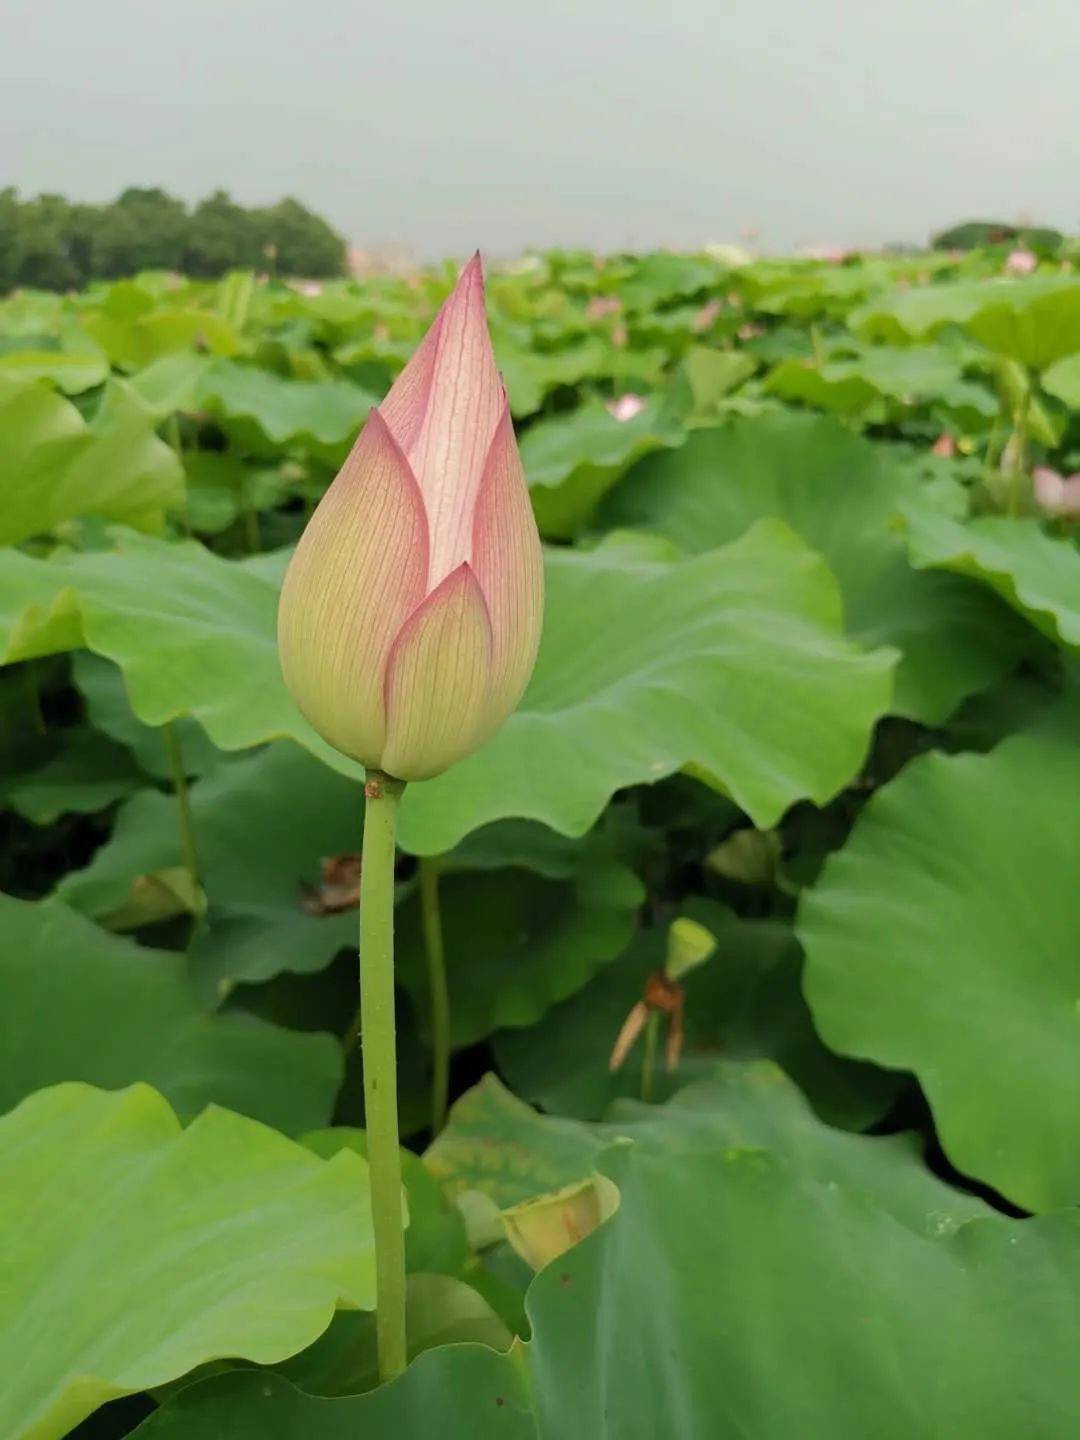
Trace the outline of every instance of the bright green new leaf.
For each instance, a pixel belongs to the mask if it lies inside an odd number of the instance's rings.
[[[1045,370],[1041,378],[1042,387],[1050,394],[1061,400],[1072,410],[1080,410],[1080,352],[1057,361]]]
[[[0,486],[4,499],[0,517],[0,544],[11,544],[52,531],[63,521],[93,514],[148,530],[161,529],[165,511],[182,505],[184,493],[183,473],[174,453],[154,434],[155,417],[122,381],[111,381],[92,420],[88,424],[74,405],[44,385],[8,382],[0,374]]]
[[[282,1360],[309,1345],[326,1328],[337,1305],[370,1308],[374,1303],[374,1259],[365,1165],[353,1154],[326,1163],[268,1128],[212,1107],[184,1130],[164,1100],[145,1084],[112,1095],[81,1084],[65,1084],[37,1093],[0,1120],[0,1267],[5,1279],[0,1291],[0,1432],[9,1440],[57,1440],[108,1399],[162,1385],[219,1356],[238,1356],[265,1364]]]
[[[1036,520],[986,516],[965,523],[923,511],[908,514],[908,540],[913,563],[921,568],[943,569],[980,579],[1048,637],[1067,646],[1080,646],[1080,551],[1071,538],[1051,538]]]
[[[64,394],[79,394],[103,384],[109,375],[109,367],[106,357],[93,346],[85,350],[43,349],[25,349],[0,351],[0,380],[27,382],[38,380],[48,381]]]
[[[298,441],[336,447],[346,446],[352,442],[379,396],[343,379],[308,381],[288,379],[257,367],[222,359],[203,374],[199,388],[200,400],[223,418],[253,421],[275,446]]]

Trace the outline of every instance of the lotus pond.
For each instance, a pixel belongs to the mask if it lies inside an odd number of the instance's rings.
[[[1080,1425],[1080,552],[1080,246],[1053,236],[1027,246],[784,259],[725,250],[605,257],[562,251],[489,267],[486,307],[544,548],[546,604],[537,666],[516,714],[468,759],[404,791],[394,880],[398,1073],[406,1227],[408,1370],[380,1385],[356,963],[364,770],[329,746],[299,713],[281,677],[275,638],[278,593],[294,545],[357,436],[450,292],[458,267],[319,284],[235,274],[212,284],[152,272],[69,296],[19,291],[0,301],[0,1429],[3,1440],[357,1440],[386,1435],[462,1440],[968,1440],[1061,1439]]]

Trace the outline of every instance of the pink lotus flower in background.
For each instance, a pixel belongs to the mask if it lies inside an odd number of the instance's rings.
[[[804,258],[827,263],[842,264],[851,252],[844,248],[833,246],[811,246],[801,250],[799,254]]]
[[[586,318],[592,321],[596,321],[621,311],[621,302],[616,296],[604,296],[596,295],[589,299],[586,309]]]
[[[1031,274],[1036,268],[1038,261],[1036,255],[1028,249],[1018,248],[1010,253],[1006,258],[1003,265],[1003,272],[1008,275],[1022,276]]]
[[[943,432],[932,445],[931,453],[936,456],[946,458],[953,458],[956,453],[956,443],[954,437],[947,432]]]
[[[646,401],[642,396],[628,392],[614,400],[606,402],[606,409],[618,422],[625,422],[634,418],[645,409]]]
[[[488,336],[479,255],[470,262],[418,348],[382,403],[373,409],[349,456],[315,512],[288,567],[279,607],[278,638],[283,676],[302,713],[331,745],[366,765],[406,781],[433,777],[478,747],[513,712],[533,668],[541,628],[543,593],[541,550],[503,387]]]
[[[1080,472],[1064,478],[1059,472],[1047,467],[1036,467],[1032,473],[1032,483],[1034,496],[1038,504],[1050,514],[1070,519],[1080,517]]]
[[[705,303],[695,314],[692,321],[692,330],[696,333],[702,333],[710,329],[720,314],[722,306],[720,301],[715,299]]]

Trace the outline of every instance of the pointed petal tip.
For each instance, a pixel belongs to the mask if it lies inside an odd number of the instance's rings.
[[[448,302],[451,304],[460,293],[470,298],[478,296],[483,306],[485,291],[485,280],[481,252],[477,249],[461,270]]]

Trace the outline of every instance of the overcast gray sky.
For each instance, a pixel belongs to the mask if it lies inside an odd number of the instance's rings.
[[[383,0],[313,0],[289,4],[268,0],[0,0],[5,45],[0,76],[0,182],[87,199],[108,199],[127,184],[161,185],[190,200],[220,185],[248,204],[294,195],[319,210],[360,246],[400,243],[423,255],[515,252],[529,245],[694,246],[756,230],[767,248],[924,238],[933,227],[967,216],[1020,217],[1080,229],[1080,0],[604,0]]]

